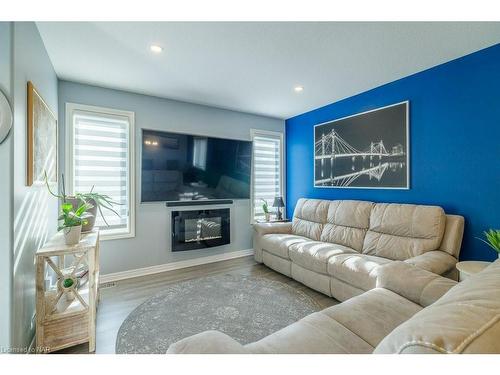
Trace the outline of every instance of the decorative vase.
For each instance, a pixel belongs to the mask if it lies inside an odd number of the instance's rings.
[[[86,233],[92,231],[94,227],[97,213],[97,207],[96,203],[94,199],[89,199],[87,202],[91,204],[93,207],[86,211],[92,215],[91,217],[84,219],[88,222],[84,225],[82,225],[82,233]],[[68,203],[72,204],[74,210],[76,210],[81,203],[81,202],[78,198],[74,197],[68,197],[67,200]]]
[[[77,226],[69,227],[63,229],[65,238],[65,241],[66,245],[74,245],[79,243],[81,235],[82,229],[82,225]]]
[[[269,222],[270,220],[270,213],[268,212],[266,213],[265,214],[265,218],[266,222]]]

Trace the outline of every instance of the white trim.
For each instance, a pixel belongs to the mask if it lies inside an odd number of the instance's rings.
[[[376,189],[399,190],[410,190],[410,133],[409,124],[410,120],[409,115],[410,100],[404,101],[385,106],[362,112],[336,119],[317,124],[313,126],[313,187],[323,189]],[[406,133],[407,153],[406,158],[407,172],[406,187],[368,187],[346,186],[316,186],[315,169],[316,164],[315,161],[315,150],[314,146],[315,142],[315,130],[317,126],[325,125],[331,123],[357,116],[377,111],[399,105],[406,104]]]
[[[253,142],[255,136],[264,136],[279,137],[280,141],[280,192],[283,199],[286,203],[286,193],[284,187],[285,186],[284,182],[285,174],[284,167],[285,165],[284,160],[285,154],[284,133],[282,132],[273,131],[257,129],[252,128],[250,131],[250,138],[252,142],[252,154],[251,179],[250,190],[251,188],[250,197],[250,223],[253,224],[255,223],[254,214],[254,189],[253,185],[254,175],[254,161],[253,155],[254,151]],[[283,212],[283,218],[286,219],[286,206]]]
[[[124,271],[102,275],[100,278],[100,284],[138,277],[149,275],[180,269],[206,264],[227,260],[254,255],[254,249],[247,249],[245,250],[235,251],[198,258],[163,264],[159,265]]]
[[[128,148],[129,153],[128,157],[129,161],[129,229],[128,233],[112,234],[107,235],[102,231],[101,240],[109,240],[129,238],[135,237],[135,211],[136,203],[135,199],[136,195],[135,175],[136,171],[135,166],[135,113],[131,111],[73,103],[67,102],[65,106],[65,138],[66,142],[65,149],[65,164],[66,180],[67,184],[66,189],[69,194],[73,194],[74,176],[73,164],[74,152],[73,148],[74,134],[74,130],[72,118],[74,110],[98,113],[104,115],[111,115],[120,116],[128,118],[129,126],[128,132],[129,140]]]

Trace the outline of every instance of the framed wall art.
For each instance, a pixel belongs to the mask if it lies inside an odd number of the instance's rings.
[[[55,115],[43,99],[39,92],[37,91],[32,82],[28,82],[27,87],[27,185],[30,186],[36,183],[43,183],[45,179],[45,173],[47,173],[49,183],[57,182],[58,167],[57,169],[57,143],[58,139],[57,134],[57,119]]]
[[[314,186],[321,188],[373,188],[396,189],[409,189],[409,101],[395,104],[335,120],[320,124],[314,126]]]

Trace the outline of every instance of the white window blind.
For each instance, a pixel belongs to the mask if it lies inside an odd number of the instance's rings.
[[[83,193],[90,192],[93,186],[93,192],[107,195],[117,204],[112,207],[118,215],[109,210],[103,209],[104,219],[98,211],[96,218],[96,226],[100,227],[101,231],[105,238],[133,235],[133,185],[132,154],[133,116],[128,112],[101,109],[89,110],[78,108],[77,104],[70,112],[71,122],[71,145],[70,188],[72,193]]]
[[[194,137],[193,158],[193,166],[202,170],[206,170],[207,147],[207,138],[202,138],[196,137],[195,139]]]
[[[253,220],[264,219],[264,212],[262,208],[263,199],[268,202],[269,210],[273,213],[276,209],[272,207],[274,198],[282,195],[282,133],[252,131],[253,147]]]

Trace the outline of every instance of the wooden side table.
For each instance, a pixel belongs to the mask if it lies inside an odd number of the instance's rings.
[[[462,281],[474,274],[478,273],[491,264],[490,262],[480,261],[465,261],[461,262],[457,262],[456,267],[459,272],[459,281]]]
[[[95,352],[96,324],[96,311],[98,302],[99,266],[99,231],[95,230],[87,234],[83,234],[79,243],[75,245],[66,245],[63,233],[59,232],[42,248],[36,252],[36,344],[37,352],[44,353],[51,352],[89,341],[89,352]],[[71,279],[71,285],[65,285],[64,279]]]

